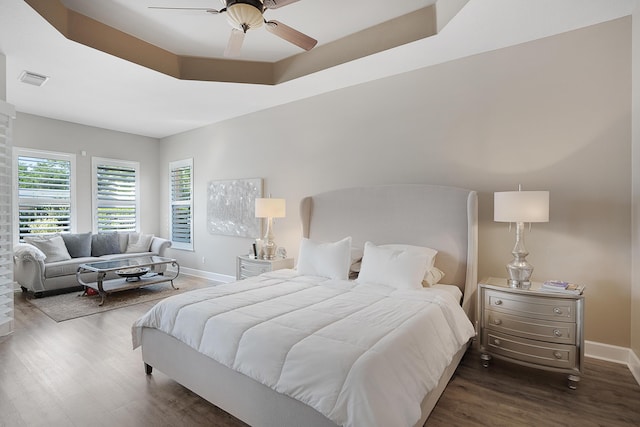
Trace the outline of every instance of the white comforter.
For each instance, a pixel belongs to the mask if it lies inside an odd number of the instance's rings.
[[[420,402],[435,385],[455,353],[474,335],[474,328],[453,296],[443,291],[431,290],[399,291],[386,287],[298,275],[292,270],[281,270],[237,282],[193,291],[163,300],[135,323],[132,330],[134,348],[139,346],[143,327],[156,328],[178,339],[222,364],[280,392],[308,404],[337,424],[345,426],[412,426],[421,418]]]

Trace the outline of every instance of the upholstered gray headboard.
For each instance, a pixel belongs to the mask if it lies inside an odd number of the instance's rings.
[[[469,315],[477,283],[477,195],[475,191],[452,187],[418,184],[363,187],[337,190],[303,198],[300,208],[304,237],[320,241],[335,241],[351,235],[354,247],[363,248],[366,241],[381,244],[401,243],[430,247],[437,250],[436,266],[446,273],[442,283],[457,285],[464,292],[463,307]]]

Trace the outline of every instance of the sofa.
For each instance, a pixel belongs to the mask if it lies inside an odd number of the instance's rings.
[[[24,292],[31,292],[36,297],[45,296],[49,291],[74,290],[80,288],[75,274],[80,264],[101,261],[148,256],[152,255],[165,256],[165,252],[171,245],[171,241],[148,234],[128,232],[117,232],[94,234],[90,233],[37,235],[24,237],[24,243],[16,244],[13,249],[14,279]],[[86,282],[96,280],[97,273],[84,273],[81,278]],[[162,275],[166,266],[156,268],[155,272]],[[116,274],[109,274],[106,279],[116,278]]]

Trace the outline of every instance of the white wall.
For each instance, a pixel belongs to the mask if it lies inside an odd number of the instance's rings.
[[[5,101],[6,101],[6,56],[0,53],[0,100]]]
[[[91,190],[92,192],[91,156],[136,161],[140,162],[141,231],[148,233],[160,234],[158,210],[160,186],[158,180],[159,174],[158,157],[158,143],[156,139],[71,123],[22,113],[18,113],[14,128],[14,146],[18,147],[70,153],[76,155],[77,232],[87,232],[92,230]],[[82,156],[81,151],[86,151],[86,156]]]
[[[301,197],[332,189],[363,185],[422,182],[458,186],[479,190],[480,238],[479,275],[503,276],[514,241],[505,224],[493,223],[492,192],[516,189],[519,183],[529,190],[551,190],[551,222],[537,225],[526,237],[535,279],[558,278],[586,284],[586,339],[626,347],[630,345],[631,239],[631,18],[623,19],[337,91],[191,131],[161,140],[162,205],[167,206],[167,162],[194,156],[195,188],[195,253],[172,250],[183,266],[232,275],[235,256],[248,251],[250,240],[208,234],[206,227],[206,185],[210,180],[261,177],[265,179],[265,192],[287,199],[287,218],[275,224],[276,241],[296,255],[301,231],[297,210]],[[161,225],[166,234],[167,208],[162,209]]]
[[[632,68],[633,74],[632,89],[633,108],[632,131],[632,162],[633,166],[632,183],[633,187],[632,194],[633,207],[632,216],[632,280],[631,303],[631,348],[640,359],[640,261],[640,206],[640,5],[637,5],[633,13],[632,56]]]

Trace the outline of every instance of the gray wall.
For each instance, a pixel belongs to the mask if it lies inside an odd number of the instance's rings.
[[[167,162],[193,156],[195,176],[195,252],[171,251],[185,267],[233,275],[235,255],[247,252],[251,240],[207,234],[206,224],[206,187],[209,180],[263,177],[266,192],[287,199],[287,218],[275,222],[276,241],[296,256],[301,230],[297,209],[302,196],[334,189],[362,185],[423,182],[472,188],[479,192],[480,236],[479,275],[504,276],[504,265],[510,260],[514,237],[505,224],[493,223],[493,191],[515,190],[519,184],[528,189],[551,191],[550,223],[536,224],[526,238],[535,279],[559,278],[586,284],[586,339],[626,347],[630,346],[631,304],[631,18],[623,19],[337,91],[187,132],[161,140],[162,205],[167,206]],[[160,209],[163,233],[167,230],[167,209]]]
[[[158,212],[160,185],[158,181],[159,172],[158,159],[158,141],[152,138],[118,132],[25,114],[18,113],[14,125],[14,147],[20,147],[76,154],[77,232],[91,231],[92,225],[91,190],[92,192],[91,157],[102,157],[140,162],[141,230],[146,233],[160,234]],[[82,156],[81,151],[86,151],[86,156]]]

